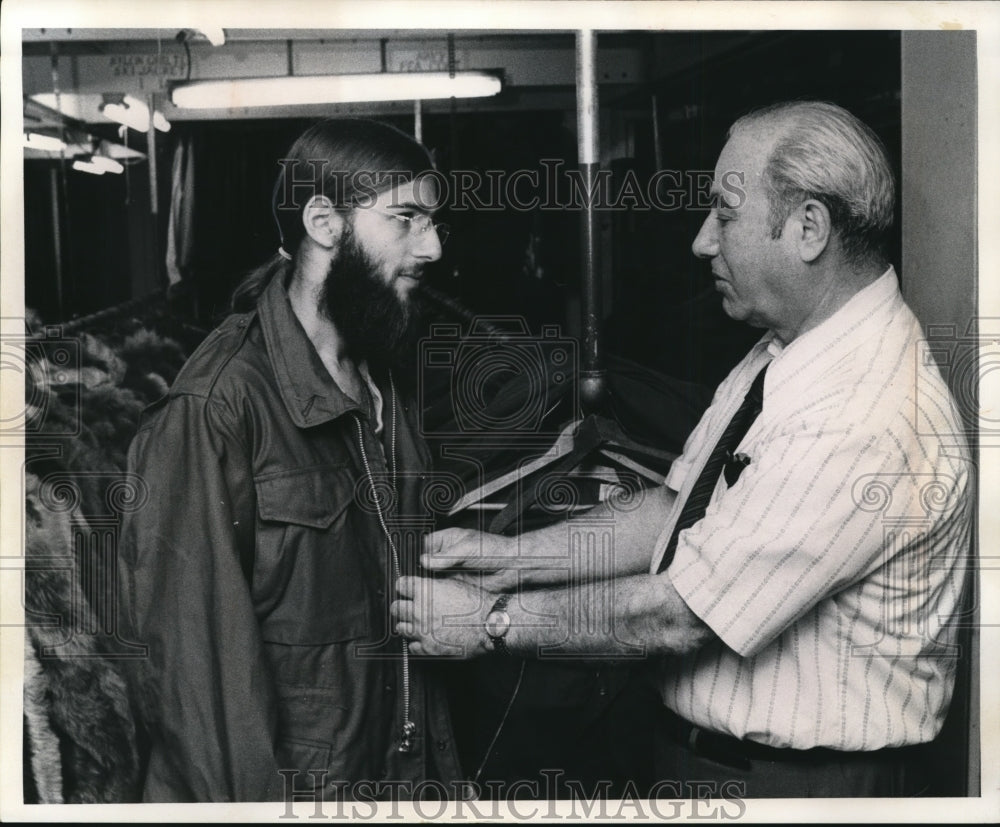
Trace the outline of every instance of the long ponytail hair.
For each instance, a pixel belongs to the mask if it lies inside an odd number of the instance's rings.
[[[331,119],[317,122],[303,133],[279,162],[280,169],[272,196],[272,211],[279,233],[279,251],[248,274],[233,292],[230,304],[234,313],[253,310],[261,295],[274,276],[287,277],[293,269],[300,245],[305,233],[301,213],[314,195],[324,195],[339,209],[348,209],[362,200],[433,169],[433,162],[425,147],[397,128],[377,121],[362,119]]]

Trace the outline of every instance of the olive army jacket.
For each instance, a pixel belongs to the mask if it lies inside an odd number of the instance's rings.
[[[373,481],[404,571],[413,569],[428,519],[420,504],[431,454],[417,433],[416,417],[381,380],[384,426],[380,440],[369,413],[335,385],[293,312],[280,277],[274,278],[252,313],[230,316],[194,353],[166,396],[146,411],[129,455],[129,471],[138,476],[144,500],[129,513],[122,530],[123,593],[129,634],[148,649],[153,732],[144,796],[149,801],[278,801],[323,782],[331,797],[350,798],[358,782],[396,789],[405,797],[410,785],[432,778],[450,789],[460,774],[443,690],[433,679],[434,664],[412,659],[405,670],[400,639],[393,635],[388,611],[398,573],[373,500]],[[406,702],[415,727],[409,751],[400,751]]]

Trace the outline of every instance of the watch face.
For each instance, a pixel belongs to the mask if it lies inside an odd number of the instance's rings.
[[[493,611],[486,617],[485,626],[488,635],[494,638],[504,636],[509,629],[510,623],[510,618],[506,611]]]

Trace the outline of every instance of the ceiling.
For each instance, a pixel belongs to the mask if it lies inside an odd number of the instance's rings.
[[[575,110],[575,36],[573,32],[463,31],[454,35],[438,30],[225,29],[226,43],[213,47],[198,30],[189,29],[23,29],[23,89],[25,97],[49,95],[43,99],[57,119],[56,108],[77,123],[100,124],[105,121],[98,108],[105,96],[127,94],[152,102],[171,121],[252,118],[305,118],[331,114],[331,105],[198,110],[178,109],[170,101],[170,86],[185,80],[394,72],[486,70],[502,72],[504,90],[490,99],[423,101],[424,112]],[[612,106],[630,92],[743,44],[748,33],[715,35],[708,49],[675,32],[669,46],[665,46],[665,34],[653,32],[601,33],[598,38],[597,75],[602,106]],[[412,101],[336,107],[337,114],[385,115],[413,112]],[[58,108],[53,97],[58,88],[60,96]]]

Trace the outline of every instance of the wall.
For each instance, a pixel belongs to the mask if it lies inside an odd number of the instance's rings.
[[[923,324],[933,351],[969,426],[969,439],[976,451],[977,387],[980,373],[975,364],[976,349],[964,341],[977,317],[977,100],[976,33],[971,31],[904,31],[901,51],[902,133],[902,286],[905,297]],[[979,729],[978,636],[970,627],[963,644],[972,655],[962,657],[952,710],[941,739],[957,752],[967,751],[967,762],[952,762],[941,768],[944,784],[963,786],[972,795],[978,794],[980,761],[978,738]]]

